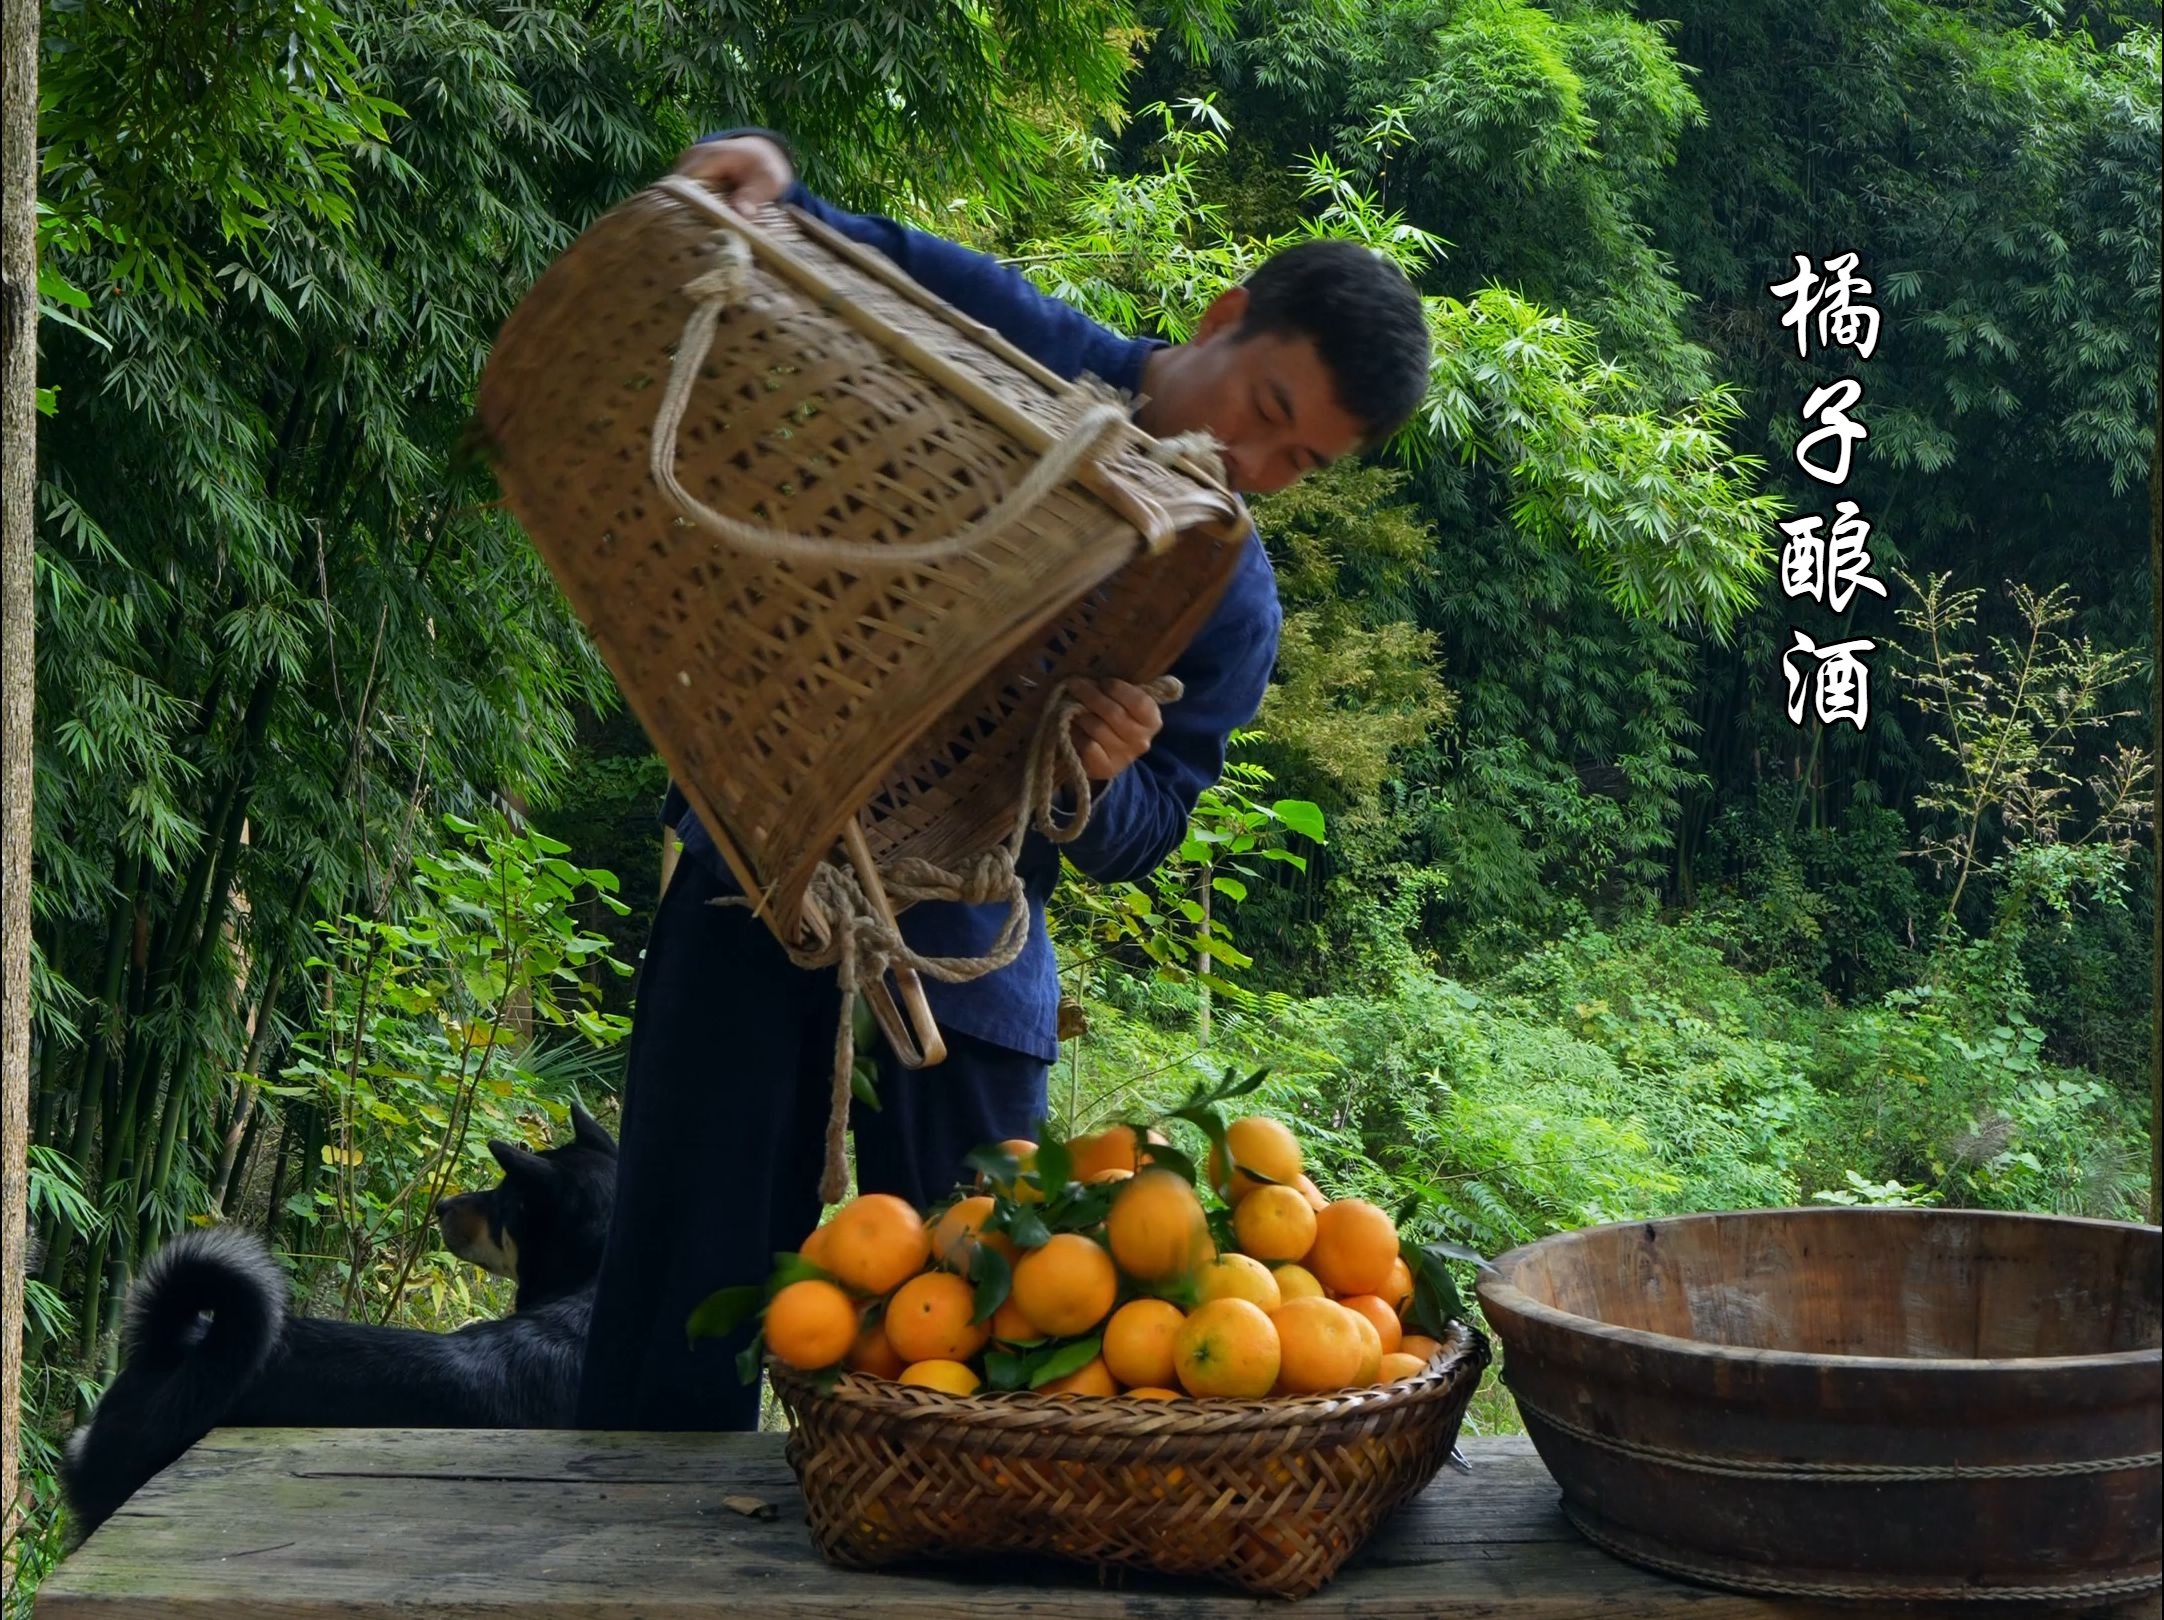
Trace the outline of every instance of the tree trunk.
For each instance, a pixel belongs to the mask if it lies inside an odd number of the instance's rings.
[[[37,297],[35,220],[38,0],[5,0],[0,15],[0,329],[0,525],[0,1548],[14,1545],[27,1233],[31,801],[31,734],[33,703],[35,410]],[[0,1569],[0,1586],[12,1586],[11,1572]]]
[[[2160,366],[2160,400],[2150,480],[2152,508],[2151,564],[2153,605],[2152,622],[2152,695],[2153,760],[2157,778],[2151,802],[2155,902],[2153,908],[2152,967],[2152,1178],[2149,1211],[2150,1223],[2164,1222],[2164,1023],[2164,941],[2164,631],[2158,628],[2164,624],[2164,366]]]

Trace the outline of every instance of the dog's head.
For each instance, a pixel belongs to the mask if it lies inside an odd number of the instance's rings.
[[[495,1188],[446,1197],[435,1208],[439,1228],[449,1251],[517,1285],[516,1309],[529,1310],[587,1287],[599,1272],[615,1187],[617,1144],[604,1127],[575,1102],[572,1106],[573,1136],[569,1142],[539,1153],[497,1139],[487,1144],[503,1173]]]

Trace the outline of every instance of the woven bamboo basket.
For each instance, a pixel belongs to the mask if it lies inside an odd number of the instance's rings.
[[[1166,670],[1213,609],[1247,540],[1248,518],[1204,452],[1149,440],[1104,391],[1068,383],[917,285],[885,258],[792,208],[739,214],[706,188],[671,176],[603,216],[542,276],[505,325],[480,384],[477,415],[502,488],[720,852],[785,946],[820,945],[835,923],[806,897],[819,866],[847,862],[891,925],[893,872],[910,859],[947,869],[1001,845],[1013,831],[1041,719],[1062,682],[1078,677],[1147,680]],[[922,1058],[936,1062],[937,1031],[914,995]]]
[[[1296,1599],[1319,1590],[1394,1508],[1427,1485],[1451,1454],[1464,1413],[1490,1357],[1481,1334],[1457,1323],[1424,1372],[1402,1383],[1323,1395],[1252,1400],[1139,1401],[1011,1393],[963,1397],[849,1373],[823,1394],[812,1378],[775,1364],[770,1376],[791,1423],[788,1454],[803,1490],[813,1539],[827,1558],[846,1567],[868,1568],[921,1559],[1031,1553],[1092,1565],[1211,1577],[1255,1593]]]

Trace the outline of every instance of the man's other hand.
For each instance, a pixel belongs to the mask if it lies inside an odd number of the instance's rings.
[[[699,144],[685,150],[672,172],[706,183],[722,193],[734,207],[747,213],[765,204],[780,200],[796,179],[790,159],[778,144],[762,136],[748,135]]]
[[[1074,742],[1088,778],[1098,782],[1109,782],[1148,751],[1163,722],[1159,704],[1136,686],[1121,680],[1102,682],[1074,681],[1067,689],[1083,706],[1073,723]]]

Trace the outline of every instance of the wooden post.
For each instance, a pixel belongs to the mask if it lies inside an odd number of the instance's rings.
[[[31,803],[31,730],[34,696],[33,601],[37,285],[35,232],[38,0],[5,0],[0,13],[0,1548],[11,1544],[16,1518],[27,1228]],[[11,1570],[0,1567],[0,1587],[12,1586]]]

